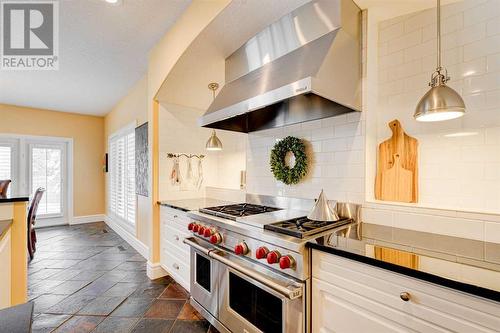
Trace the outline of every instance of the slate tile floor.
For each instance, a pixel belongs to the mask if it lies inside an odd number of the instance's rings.
[[[169,276],[152,281],[146,276],[146,262],[134,249],[103,223],[94,223],[84,225],[47,228],[37,230],[37,251],[34,259],[29,265],[28,289],[29,299],[35,303],[35,313],[33,321],[33,332],[79,332],[106,332],[119,333],[123,332],[174,333],[196,333],[217,332],[202,316],[189,305],[187,292]]]

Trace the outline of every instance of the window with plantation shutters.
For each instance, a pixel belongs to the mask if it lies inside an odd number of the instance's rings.
[[[109,183],[109,195],[108,202],[110,214],[115,218],[122,220],[130,224],[135,225],[136,198],[135,191],[135,134],[134,127],[128,127],[111,136],[109,140],[108,152],[109,156],[108,160],[109,172],[108,179]]]
[[[10,146],[6,145],[0,145],[0,180],[8,180],[8,179],[12,180],[11,169],[12,171],[12,158],[11,160],[12,153],[12,149]],[[9,187],[8,193],[10,194],[11,188]]]

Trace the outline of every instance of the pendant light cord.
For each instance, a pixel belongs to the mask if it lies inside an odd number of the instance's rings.
[[[441,26],[440,7],[440,0],[437,0],[437,71],[441,71]]]

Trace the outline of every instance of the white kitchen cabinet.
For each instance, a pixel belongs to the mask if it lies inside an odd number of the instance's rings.
[[[186,212],[161,205],[160,212],[160,261],[162,268],[166,270],[176,281],[189,291],[190,283],[190,251],[189,246],[183,243],[183,239],[190,236],[187,228],[190,221],[187,216]]]
[[[500,304],[444,287],[348,259],[319,251],[313,249],[312,290],[312,332],[385,332],[500,332]],[[406,302],[400,297],[400,293],[408,293],[410,299]]]

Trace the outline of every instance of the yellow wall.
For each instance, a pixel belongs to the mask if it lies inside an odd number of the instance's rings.
[[[104,175],[102,171],[102,161],[104,153],[104,119],[100,117],[74,114],[0,104],[0,133],[47,136],[73,138],[74,151],[73,170],[74,177],[73,181],[74,195],[74,217],[100,214],[104,214]]]
[[[150,252],[150,261],[153,263],[159,263],[159,208],[157,204],[159,193],[159,174],[158,170],[159,164],[159,143],[158,136],[159,104],[156,100],[157,94],[161,86],[179,59],[193,41],[201,32],[230,2],[230,0],[221,0],[203,1],[193,1],[176,23],[163,37],[150,52],[148,68],[148,89],[147,93],[148,113],[148,118],[151,123],[149,136],[150,148],[150,158],[152,167],[152,195],[150,203],[152,209],[151,212],[149,231],[151,241]]]
[[[139,81],[138,81],[125,97],[121,99],[119,103],[105,116],[104,125],[104,144],[107,152],[108,137],[115,132],[124,127],[134,122],[137,126],[147,121],[148,117],[147,90],[147,76],[145,76]],[[137,196],[136,223],[136,233],[134,236],[147,246],[150,247],[150,234],[149,230],[151,205],[148,197]]]

